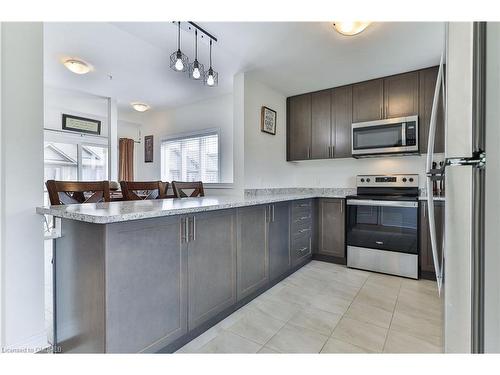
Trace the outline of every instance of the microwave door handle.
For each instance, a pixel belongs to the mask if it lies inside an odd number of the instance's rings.
[[[406,146],[406,122],[403,122],[401,125],[401,132],[402,146]]]
[[[444,51],[442,54],[435,86],[433,102],[430,121],[426,164],[427,176],[426,184],[427,192],[427,200],[428,219],[431,244],[434,265],[438,289],[439,296],[441,292],[443,271],[442,266],[442,262],[439,262],[437,251],[436,230],[435,226],[434,205],[434,200],[432,182],[432,175],[431,171],[434,154],[434,146],[436,127],[437,109],[440,90],[444,84],[443,75],[443,67]]]

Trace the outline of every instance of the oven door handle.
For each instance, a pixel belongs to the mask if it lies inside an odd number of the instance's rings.
[[[347,199],[347,205],[356,206],[383,206],[390,207],[413,208],[418,208],[418,202],[406,201],[395,201],[373,200],[351,199]]]

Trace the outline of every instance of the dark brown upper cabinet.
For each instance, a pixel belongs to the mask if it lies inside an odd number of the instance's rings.
[[[311,144],[310,159],[324,159],[333,157],[331,152],[332,140],[331,101],[331,90],[326,90],[322,91],[311,93]]]
[[[419,74],[417,70],[416,72],[405,73],[388,77],[384,79],[384,118],[392,118],[416,115],[418,114],[418,104],[419,100],[418,96],[419,84]]]
[[[291,161],[296,160],[305,160],[310,158],[311,152],[311,94],[298,95],[300,96],[291,97],[287,99],[287,160]]]
[[[383,119],[384,97],[384,80],[382,79],[373,80],[354,84],[352,90],[352,121],[357,122],[370,121]]]
[[[351,123],[417,115],[419,116],[419,143],[420,153],[426,153],[430,120],[438,67],[433,67],[420,70],[391,76],[296,96],[287,98],[287,161],[352,157],[351,150]],[[442,98],[440,97],[438,109],[437,126],[435,142],[435,153],[444,152],[444,119],[442,107]]]
[[[433,67],[431,68],[421,70],[419,76],[419,147],[421,153],[427,153],[427,146],[429,132],[430,120],[438,71],[438,67]],[[434,152],[439,153],[444,152],[444,141],[445,137],[444,132],[444,115],[442,97],[442,92],[440,92],[436,124],[436,128]]]
[[[352,106],[352,85],[335,88],[331,90],[332,106],[331,104],[332,112],[331,116],[332,120],[332,135],[333,157],[338,158],[346,158],[352,156],[351,143]]]

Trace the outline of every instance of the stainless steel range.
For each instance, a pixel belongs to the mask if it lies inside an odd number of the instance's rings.
[[[368,270],[418,279],[418,175],[411,174],[399,175],[357,175],[357,195],[347,197],[346,237],[347,246],[347,267]]]

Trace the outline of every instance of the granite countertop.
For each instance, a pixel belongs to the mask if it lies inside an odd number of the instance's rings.
[[[176,198],[152,200],[129,201],[102,203],[92,203],[56,206],[37,207],[35,211],[39,214],[47,214],[57,217],[98,224],[105,224],[159,217],[186,214],[241,207],[274,203],[278,202],[320,197],[329,198],[343,198],[347,195],[340,191],[324,191],[322,192],[304,192],[289,194],[243,196],[214,196],[195,198]]]

